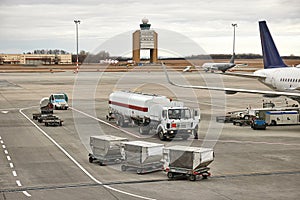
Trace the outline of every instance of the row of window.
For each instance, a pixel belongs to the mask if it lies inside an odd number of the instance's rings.
[[[286,78],[281,78],[280,81],[283,82],[300,82],[300,79]]]

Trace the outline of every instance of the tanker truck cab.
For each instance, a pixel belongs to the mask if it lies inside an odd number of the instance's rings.
[[[191,110],[190,108],[186,107],[164,107],[162,113],[162,120],[160,120],[160,124],[158,125],[157,130],[158,137],[162,140],[170,139],[176,137],[180,137],[184,140],[188,139],[191,135],[194,135],[196,139],[197,138],[198,128],[198,124],[200,119],[198,115],[198,111]]]
[[[58,94],[54,94],[50,95],[49,100],[53,105],[55,109],[66,109],[64,110],[68,109],[68,96],[66,94],[62,93],[56,93]]]

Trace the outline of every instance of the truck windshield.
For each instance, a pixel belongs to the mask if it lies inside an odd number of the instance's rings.
[[[65,99],[65,96],[62,94],[58,94],[60,95],[54,95],[54,98],[57,99]]]
[[[168,115],[169,119],[186,119],[191,118],[191,114],[189,109],[169,109],[168,111]]]

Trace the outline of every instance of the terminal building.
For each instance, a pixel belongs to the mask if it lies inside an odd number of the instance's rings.
[[[0,64],[13,64],[30,65],[34,65],[53,64],[72,64],[72,55],[70,54],[0,54]]]

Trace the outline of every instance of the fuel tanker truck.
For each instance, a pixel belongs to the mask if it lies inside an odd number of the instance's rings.
[[[109,99],[109,113],[107,116],[107,120],[115,119],[117,124],[122,127],[126,127],[130,124],[139,126],[139,130],[140,134],[149,134],[151,131],[156,133],[161,140],[171,139],[175,137],[180,137],[184,140],[188,139],[193,134],[197,139],[198,135],[198,124],[200,121],[200,114],[199,110],[194,110],[184,106],[183,102],[173,101],[165,96],[124,91],[117,91],[110,94]]]

